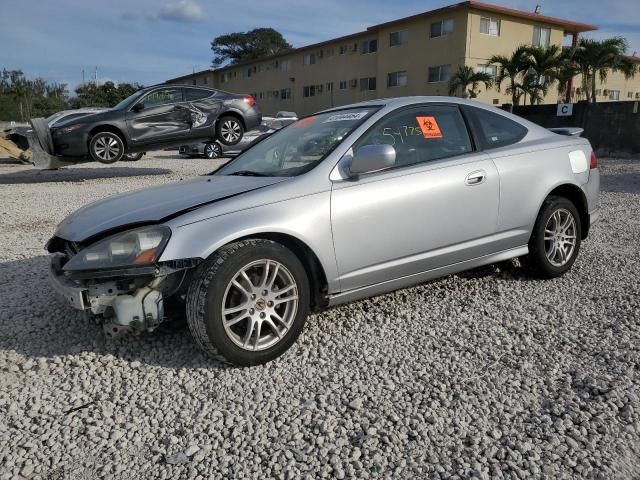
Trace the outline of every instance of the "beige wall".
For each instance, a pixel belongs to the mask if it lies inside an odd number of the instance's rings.
[[[194,77],[197,85],[207,85],[233,92],[255,94],[257,102],[265,115],[272,115],[281,110],[292,110],[303,116],[325,108],[378,98],[414,95],[448,95],[448,82],[428,83],[428,68],[440,65],[451,65],[452,73],[463,63],[474,68],[485,63],[493,55],[510,55],[518,45],[532,44],[535,25],[551,29],[550,44],[563,45],[563,28],[542,22],[469,9],[459,9],[440,14],[397,23],[312,48],[298,50],[288,55],[215,72],[204,72],[179,79],[174,83],[190,83]],[[620,89],[620,100],[628,100],[627,92],[640,93],[640,73],[632,80],[625,80],[621,74],[611,74],[605,86],[600,89]],[[511,97],[504,92],[506,81],[500,93],[495,87],[488,90],[481,88],[478,100],[495,104],[510,103]],[[453,32],[445,36],[430,39],[430,27],[432,23],[451,18],[454,23]],[[480,32],[480,21],[482,17],[500,18],[500,36],[485,35]],[[407,86],[387,87],[388,73],[406,70],[408,78]],[[406,45],[390,47],[389,41],[390,33],[407,29],[409,39]],[[377,38],[378,48],[376,53],[360,54],[360,42]],[[360,78],[377,77],[376,91],[360,91]],[[303,86],[322,85],[322,92],[317,91],[314,97],[303,97]],[[560,100],[556,86],[552,86],[543,103],[554,103]],[[314,53],[317,62],[308,66],[303,63],[304,55]],[[288,72],[276,67],[276,59],[280,65],[284,59],[291,63]],[[291,88],[291,99],[280,99],[280,90]],[[221,81],[225,72],[232,75],[228,82]],[[347,81],[347,89],[339,89],[340,81]],[[341,45],[347,47],[344,55],[339,53]],[[598,101],[609,100],[603,95],[599,95]],[[333,90],[329,91],[327,84],[333,82]],[[580,79],[575,79],[574,86],[580,86]],[[252,72],[251,78],[245,74],[249,68]]]

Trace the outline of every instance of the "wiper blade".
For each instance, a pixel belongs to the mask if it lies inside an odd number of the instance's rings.
[[[227,174],[229,175],[242,176],[247,176],[264,177],[269,176],[269,175],[259,172],[252,171],[248,170],[241,170],[231,173]]]

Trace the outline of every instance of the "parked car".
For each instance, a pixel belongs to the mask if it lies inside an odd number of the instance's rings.
[[[261,113],[254,99],[249,95],[234,94],[208,88],[165,84],[141,89],[110,110],[56,123],[49,127],[44,119],[35,119],[31,122],[40,144],[47,153],[64,158],[68,162],[81,162],[89,158],[102,163],[113,163],[119,160],[126,154],[132,154],[181,144],[187,139],[194,142],[216,140],[226,145],[235,145],[242,139],[244,131],[260,125]]]
[[[288,349],[302,331],[308,312],[379,294],[479,266],[519,257],[533,275],[545,278],[560,277],[572,267],[599,211],[599,174],[597,160],[588,141],[566,130],[562,136],[492,106],[458,98],[436,97],[411,97],[375,100],[319,112],[277,132],[207,176],[117,195],[84,207],[61,222],[46,248],[52,253],[51,282],[75,308],[103,318],[108,332],[152,329],[165,320],[164,303],[183,301],[188,324],[197,344],[208,354],[239,365],[255,365],[274,359]]]
[[[283,111],[278,111],[275,117],[267,117],[263,116],[262,120],[262,124],[271,127],[275,129],[279,129],[292,123],[298,120],[298,116],[295,112]]]
[[[202,142],[180,146],[179,153],[188,157],[203,156],[210,159],[217,158],[226,155],[237,154],[244,151],[254,144],[270,135],[277,130],[263,124],[250,131],[245,132],[242,140],[235,145],[229,146],[217,142]]]

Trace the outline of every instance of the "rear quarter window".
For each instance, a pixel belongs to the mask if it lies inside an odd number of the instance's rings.
[[[214,92],[210,91],[210,90],[190,88],[185,88],[185,97],[186,101],[192,101],[201,99],[206,98],[212,96]]]
[[[480,145],[484,149],[490,149],[502,147],[514,144],[520,141],[527,134],[528,129],[522,125],[502,115],[483,109],[472,107],[466,107],[465,110],[470,116],[474,124]]]

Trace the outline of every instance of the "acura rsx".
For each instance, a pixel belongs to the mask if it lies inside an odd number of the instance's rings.
[[[598,219],[599,175],[596,158],[588,141],[569,128],[558,134],[491,106],[458,98],[436,97],[410,97],[371,101],[327,110],[297,121],[260,142],[215,172],[196,178],[119,195],[85,206],[62,221],[46,246],[52,257],[50,276],[53,286],[75,307],[102,321],[106,332],[113,335],[154,329],[170,317],[166,313],[182,307],[195,342],[208,354],[238,365],[261,364],[279,356],[299,337],[309,312],[402,288],[448,274],[518,257],[534,276],[552,279],[570,270],[593,223]]]

